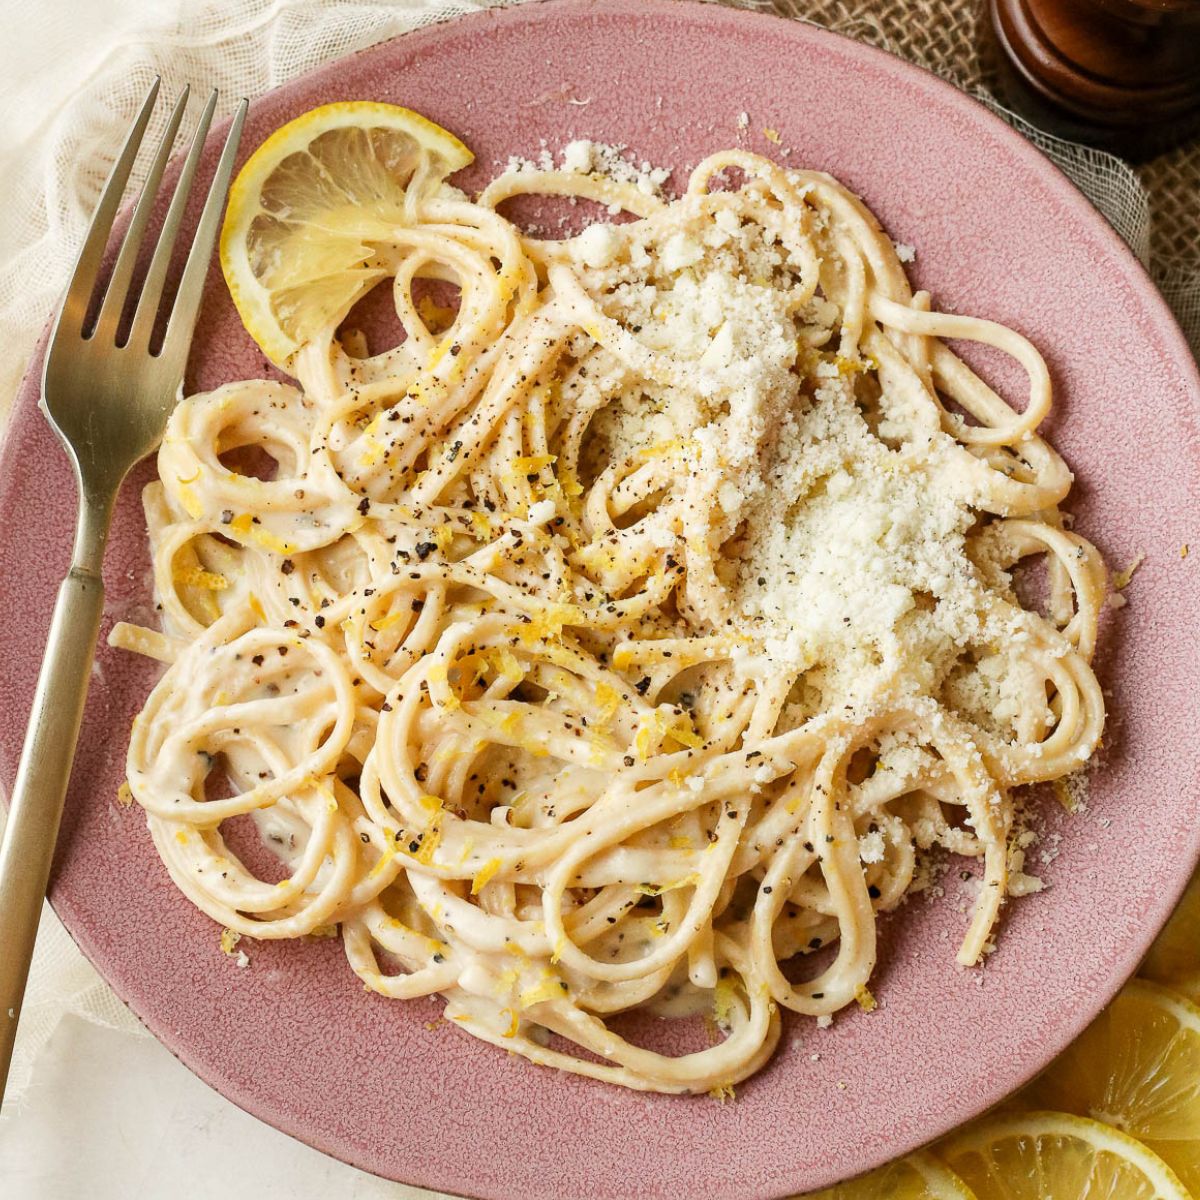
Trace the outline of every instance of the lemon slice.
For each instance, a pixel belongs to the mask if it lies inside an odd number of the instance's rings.
[[[917,1153],[854,1179],[814,1193],[810,1193],[796,1200],[975,1200],[974,1195],[961,1179],[929,1154]]]
[[[1146,977],[1171,987],[1200,1004],[1200,872],[1191,881],[1174,913],[1155,941],[1142,965],[1140,973]]]
[[[979,1200],[1190,1200],[1189,1194],[1171,1169],[1154,1153],[1124,1133],[1095,1121],[1064,1113],[1036,1112],[983,1118],[941,1144],[939,1155],[972,1188]]]
[[[1152,983],[1135,979],[1027,1092],[1032,1104],[1063,1109],[1113,1125],[1145,1143],[1172,1167],[1190,1189],[1200,1189],[1200,1009],[1181,996]]]
[[[342,317],[371,286],[390,272],[379,247],[397,224],[406,224],[406,190],[428,195],[448,175],[471,163],[474,154],[450,132],[409,109],[382,103],[356,101],[330,104],[313,109],[275,131],[246,162],[231,188],[220,243],[221,265],[233,299],[248,332],[275,363],[282,366],[319,330]]]

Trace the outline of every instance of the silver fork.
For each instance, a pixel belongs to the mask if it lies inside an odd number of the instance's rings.
[[[207,196],[159,347],[152,344],[170,261],[216,104],[216,91],[210,96],[197,125],[137,300],[128,335],[117,343],[145,231],[188,100],[187,88],[176,102],[135,207],[94,324],[86,325],[113,222],[157,99],[160,82],[155,79],[112,170],[81,251],[45,357],[42,407],[72,459],[78,488],[79,510],[71,567],[59,589],[0,851],[0,1096],[4,1089],[84,705],[103,607],[102,560],[117,493],[129,470],[156,447],[179,395],[204,281],[231,177],[248,102],[239,103]]]

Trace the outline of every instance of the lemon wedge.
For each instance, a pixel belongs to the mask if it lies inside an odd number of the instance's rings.
[[[966,1182],[980,1200],[1190,1200],[1188,1192],[1169,1167],[1149,1149],[1122,1132],[1092,1120],[1057,1112],[1033,1112],[984,1118],[942,1143],[938,1151],[943,1160]]]
[[[1190,1200],[1187,1190],[1161,1158],[1119,1130],[1063,1112],[1026,1112],[1017,1116],[984,1117],[942,1143],[939,1155],[981,1200]]]
[[[1196,873],[1190,883],[1174,913],[1155,941],[1142,965],[1140,975],[1166,985],[1182,993],[1194,1002],[1200,1003],[1200,905],[1200,873]]]
[[[1033,1105],[1063,1109],[1102,1121],[1125,1132],[1145,1144],[1173,1168],[1189,1189],[1200,1190],[1200,1009],[1181,996],[1149,982],[1135,979],[1026,1093]]]
[[[407,224],[406,193],[429,194],[450,174],[470,164],[474,154],[455,136],[416,112],[390,104],[354,101],[329,104],[311,110],[275,131],[246,162],[231,187],[220,243],[220,261],[230,292],[247,331],[276,365],[285,366],[302,344],[331,322],[339,321],[362,295],[390,271],[379,249],[397,225]]]
[[[974,1194],[959,1177],[927,1153],[918,1153],[896,1161],[860,1177],[805,1196],[796,1200],[975,1200]]]

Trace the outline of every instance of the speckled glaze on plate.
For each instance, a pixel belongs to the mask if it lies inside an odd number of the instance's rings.
[[[103,649],[93,682],[53,880],[52,902],[84,951],[150,1028],[193,1070],[245,1109],[320,1149],[394,1180],[503,1200],[639,1197],[773,1197],[826,1184],[911,1149],[978,1112],[1030,1077],[1075,1035],[1130,973],[1179,894],[1200,850],[1200,756],[1196,752],[1200,555],[1179,557],[1188,536],[1200,544],[1200,381],[1186,345],[1153,287],[1105,221],[1024,141],[979,106],[926,73],[829,33],[768,17],[669,0],[552,0],[432,27],[333,64],[253,104],[242,156],[281,123],[318,102],[365,97],[413,106],[462,136],[479,154],[464,186],[478,186],[509,156],[581,136],[628,145],[638,157],[684,169],[709,151],[736,144],[832,172],[864,196],[895,238],[919,248],[912,275],[944,307],[1000,319],[1033,337],[1051,364],[1059,402],[1049,432],[1079,476],[1071,508],[1114,566],[1146,553],[1122,613],[1106,621],[1099,664],[1112,712],[1086,814],[1069,819],[1047,802],[1047,833],[1063,835],[1057,859],[1036,867],[1051,887],[1012,907],[987,967],[967,973],[953,964],[968,901],[955,869],[938,899],[915,898],[885,925],[875,1013],[845,1012],[828,1031],[791,1019],[776,1058],[729,1103],[627,1092],[531,1066],[435,1022],[439,1002],[394,1003],[363,991],[335,943],[249,944],[249,969],[220,954],[217,928],[176,893],[154,852],[139,811],[116,805],[129,723],[157,673],[153,664]],[[0,470],[0,544],[8,647],[0,685],[0,771],[11,783],[55,590],[67,559],[74,500],[67,460],[37,411],[39,353],[21,391]],[[266,372],[214,269],[189,371],[191,389]],[[108,623],[147,616],[146,554],[137,485],[152,475],[147,463],[122,494],[107,563]]]

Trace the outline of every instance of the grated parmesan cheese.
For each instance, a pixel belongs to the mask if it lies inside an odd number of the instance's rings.
[[[881,831],[876,830],[858,838],[859,858],[863,863],[872,864],[882,862],[885,855],[885,843]]]
[[[542,524],[554,518],[557,510],[553,500],[545,499],[536,502],[530,506],[528,517],[529,521],[534,524]]]
[[[1037,877],[1019,871],[1013,873],[1009,876],[1007,890],[1009,895],[1013,897],[1021,897],[1037,893],[1043,890],[1046,886],[1043,880]]]
[[[966,551],[965,536],[974,519],[970,482],[961,472],[947,436],[934,433],[924,445],[889,445],[885,419],[872,431],[856,403],[855,383],[829,363],[809,407],[786,412],[774,425],[775,435],[738,482],[753,499],[744,509],[746,549],[737,573],[736,594],[742,616],[765,628],[768,657],[808,671],[823,708],[868,698],[891,678],[916,691],[928,691],[966,646],[980,643],[1019,644],[1024,614],[993,615],[979,601],[981,583]],[[959,697],[967,707],[1008,715],[1026,700],[1005,664],[997,660],[993,678],[982,669],[971,677],[971,686],[993,688],[996,694]]]
[[[593,146],[591,142],[585,139],[577,139],[568,143],[562,150],[562,169],[572,173],[591,173],[593,162]]]
[[[567,143],[561,152],[560,161],[556,164],[554,155],[544,140],[535,159],[512,155],[504,165],[504,173],[522,173],[559,170],[573,174],[597,174],[621,183],[631,184],[645,195],[660,195],[664,185],[672,173],[672,168],[652,166],[649,162],[634,162],[627,157],[628,148],[622,144],[611,144],[580,138]]]
[[[978,570],[966,553],[966,534],[976,521],[975,484],[950,433],[921,427],[902,394],[885,386],[875,363],[816,348],[833,340],[841,314],[825,297],[815,297],[800,314],[801,342],[787,293],[772,284],[773,273],[796,266],[775,233],[735,219],[692,222],[689,208],[703,199],[683,197],[678,225],[652,245],[638,225],[621,226],[622,254],[607,259],[609,232],[578,239],[575,253],[598,272],[594,288],[606,311],[649,349],[669,355],[681,375],[678,385],[631,377],[625,365],[603,351],[590,359],[586,378],[573,381],[572,404],[595,411],[581,468],[593,474],[607,462],[671,452],[692,479],[692,503],[712,529],[731,614],[761,649],[734,651],[738,676],[753,677],[777,665],[805,671],[813,711],[857,703],[895,686],[919,695],[936,691],[964,651],[982,644],[1006,650],[950,684],[950,701],[973,718],[1004,728],[1029,701],[1022,677],[1011,666],[1034,619],[1016,607],[988,605]],[[654,540],[669,543],[665,528]]]
[[[598,269],[608,266],[616,256],[621,246],[621,238],[617,231],[608,223],[595,223],[583,231],[575,241],[581,258],[587,266]]]

